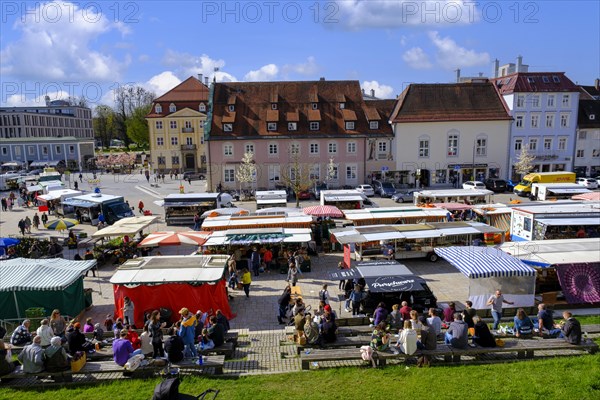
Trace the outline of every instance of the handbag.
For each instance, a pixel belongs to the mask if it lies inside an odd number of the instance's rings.
[[[238,282],[237,285],[237,289],[241,289],[239,290],[243,289],[243,284],[240,282]]]

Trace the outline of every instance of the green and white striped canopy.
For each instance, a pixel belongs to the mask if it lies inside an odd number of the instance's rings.
[[[38,259],[17,258],[0,261],[0,292],[5,291],[38,290],[63,290],[69,286],[88,271],[95,266],[97,260],[73,261],[60,258],[48,259]]]

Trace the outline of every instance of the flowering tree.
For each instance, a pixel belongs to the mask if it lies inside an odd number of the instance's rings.
[[[515,170],[518,174],[523,175],[527,174],[534,168],[533,163],[536,157],[530,153],[529,154],[528,146],[524,145],[522,148],[517,160],[514,165]]]
[[[240,186],[244,184],[252,184],[256,179],[256,167],[254,159],[253,161],[254,153],[252,152],[246,152],[243,157],[242,161],[235,174],[237,182],[240,182]]]

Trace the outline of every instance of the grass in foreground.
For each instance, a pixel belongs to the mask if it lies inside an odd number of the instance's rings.
[[[183,377],[180,389],[181,393],[197,395],[209,388],[222,390],[217,399],[229,400],[268,399],[361,399],[424,398],[445,398],[459,394],[470,399],[572,399],[583,400],[600,398],[600,354],[508,363],[458,366],[438,366],[426,369],[401,366],[389,366],[384,369],[351,367],[284,374],[254,376],[235,379],[195,377]],[[155,385],[161,380],[121,380],[93,386],[73,388],[54,388],[42,391],[32,390],[19,390],[2,388],[2,399],[70,400],[111,399],[151,399]]]

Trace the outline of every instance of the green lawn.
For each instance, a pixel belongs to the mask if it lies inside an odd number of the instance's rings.
[[[567,399],[580,400],[600,398],[600,355],[579,356],[483,365],[451,366],[442,366],[425,369],[401,366],[389,366],[384,369],[377,369],[353,367],[300,372],[289,374],[263,375],[236,379],[184,377],[180,389],[181,393],[197,395],[208,388],[221,389],[218,399],[224,400],[291,399],[351,399],[355,400],[416,398],[431,399],[459,396],[469,399]],[[150,399],[155,385],[160,380],[124,380],[111,383],[77,388],[48,389],[44,391],[1,389],[3,399],[23,399],[48,400],[65,399],[74,400],[107,399]]]

